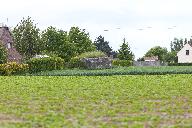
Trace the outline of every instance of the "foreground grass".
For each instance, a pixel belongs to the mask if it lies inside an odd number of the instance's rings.
[[[31,74],[29,75],[38,76],[103,76],[120,75],[156,75],[173,74],[192,74],[192,66],[166,66],[150,67],[146,66],[142,67],[130,66],[132,67],[120,67],[108,69],[94,70],[79,70],[81,69],[66,70],[68,69],[62,70],[47,71]]]
[[[146,75],[142,76],[136,75],[138,76],[94,76],[88,77],[84,76],[78,77],[73,76],[63,77],[44,77],[46,76],[32,77],[17,76],[9,77],[0,77],[0,127],[51,127],[55,128],[64,127],[129,127],[164,127],[172,126],[175,127],[192,127],[192,75],[164,75],[148,76]]]

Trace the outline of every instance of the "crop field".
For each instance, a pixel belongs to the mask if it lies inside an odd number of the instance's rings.
[[[32,127],[36,128],[43,127],[41,128],[80,127],[88,128],[92,127],[96,128],[103,127],[120,127],[147,128],[152,127],[156,128],[163,127],[192,127],[192,75],[133,75],[126,75],[122,76],[46,76],[12,76],[8,77],[2,76],[0,78],[0,127],[10,128],[19,127]]]
[[[70,70],[72,69],[57,70],[40,72],[32,74],[29,75],[42,76],[103,76],[120,75],[157,75],[174,74],[192,74],[192,66],[156,66],[158,67],[152,66],[145,66],[143,67],[131,66],[129,67],[117,67],[109,69],[86,70],[80,69],[76,69]]]

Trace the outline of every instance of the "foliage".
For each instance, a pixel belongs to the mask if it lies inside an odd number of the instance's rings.
[[[177,52],[175,51],[171,51],[170,53],[169,51],[165,57],[165,61],[169,63],[177,63],[178,61]]]
[[[171,45],[171,51],[173,51],[177,52],[181,50],[186,43],[188,43],[187,39],[185,37],[185,40],[176,38],[173,38],[175,39],[171,42],[170,47]],[[192,42],[191,41],[191,43],[192,43]]]
[[[47,71],[33,74],[31,75],[50,76],[103,76],[120,75],[157,75],[174,74],[192,74],[192,66],[168,66],[150,67],[151,66],[143,67],[138,67],[130,66],[128,67],[121,67],[109,69],[95,70],[82,70],[77,69],[69,70],[61,70]]]
[[[113,60],[112,63],[113,66],[121,66],[125,67],[132,66],[132,61],[128,60]]]
[[[167,49],[159,46],[156,46],[152,48],[148,51],[147,52],[145,55],[145,57],[159,56],[158,57],[158,59],[161,61],[166,61],[166,57],[168,52]]]
[[[71,28],[68,34],[68,38],[70,45],[71,43],[71,48],[72,50],[70,51],[73,51],[73,55],[71,56],[76,56],[80,54],[85,52],[94,51],[96,49],[91,40],[89,36],[89,33],[86,33],[84,28],[83,30],[82,30],[77,27],[71,27]]]
[[[43,50],[43,46],[41,42],[40,41],[39,31],[40,31],[33,22],[30,17],[26,17],[28,18],[26,19],[21,20],[19,24],[14,28],[13,33],[15,44],[15,46],[17,50],[25,59],[29,59],[30,58],[36,54],[40,54],[41,50]]]
[[[58,56],[66,60],[66,61],[70,60],[70,59],[73,55],[74,54],[71,48],[72,44],[69,43],[68,38],[67,32],[61,30],[57,30],[57,29],[51,26],[52,27],[49,27],[44,31],[42,33],[41,39],[44,45],[45,45],[44,48],[45,46],[45,51],[43,51],[47,54],[50,54]]]
[[[0,64],[8,62],[7,61],[7,50],[1,45],[2,43],[0,41]]]
[[[137,61],[145,61],[144,58],[145,57],[140,57],[142,58],[138,58]]]
[[[85,68],[85,64],[82,60],[81,62],[81,58],[77,57],[72,57],[74,58],[70,58],[72,59],[68,62],[67,67],[70,68],[77,68],[82,69],[80,68]]]
[[[190,113],[192,109],[191,106],[192,75],[158,75],[156,76],[142,75],[136,76],[110,76],[82,77],[46,77],[42,76],[34,77],[0,77],[0,89],[1,99],[0,101],[1,107],[0,111],[1,115],[1,120],[0,127],[13,128],[28,128],[37,127],[50,128],[57,127],[55,128],[70,127],[68,128],[77,127],[97,127],[114,128],[118,127],[122,128],[126,127],[137,128],[151,127],[155,128],[162,127],[186,127],[191,127],[191,123],[192,121]]]
[[[134,55],[130,49],[130,47],[128,43],[128,41],[127,43],[124,37],[123,42],[122,46],[121,44],[119,51],[118,49],[118,58],[121,60],[134,60]]]
[[[109,56],[111,55],[112,49],[109,45],[109,42],[104,40],[104,36],[103,38],[101,35],[95,39],[94,44],[96,47],[96,49],[105,53]]]
[[[15,62],[8,62],[10,63],[0,64],[0,74],[3,75],[9,75],[22,74],[28,72],[29,67],[28,66],[27,64],[19,64]]]
[[[47,57],[45,58],[33,58],[27,61],[28,66],[29,64],[29,69],[30,73],[38,72],[42,71],[51,70],[59,70],[64,68],[64,60],[62,58],[58,57]]]

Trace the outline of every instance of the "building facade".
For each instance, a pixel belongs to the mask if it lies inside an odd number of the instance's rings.
[[[185,44],[183,48],[177,53],[178,61],[178,63],[192,63],[192,48],[188,43],[186,44]]]
[[[14,43],[12,35],[8,27],[6,26],[1,26],[0,29],[0,42],[2,46],[6,48],[8,53],[7,60],[9,62],[14,62],[21,63],[22,59],[22,57],[17,51],[14,47]]]

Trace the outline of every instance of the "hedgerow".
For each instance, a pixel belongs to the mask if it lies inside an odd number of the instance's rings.
[[[64,60],[62,58],[58,57],[48,57],[44,58],[33,58],[27,61],[27,63],[29,66],[29,72],[32,73],[43,71],[52,70],[60,70],[64,68]]]
[[[0,75],[9,75],[22,74],[28,72],[29,66],[28,68],[28,64],[19,64],[15,62],[8,62],[10,63],[0,64]]]

